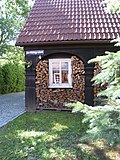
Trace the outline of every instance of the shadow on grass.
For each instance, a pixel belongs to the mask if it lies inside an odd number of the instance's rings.
[[[0,134],[0,154],[1,160],[57,160],[101,160],[101,158],[103,158],[102,160],[108,160],[104,152],[104,150],[100,150],[95,146],[83,144],[81,143],[80,138],[85,132],[87,128],[87,125],[82,125],[82,123],[83,115],[78,114],[74,114],[67,112],[41,112],[37,113],[28,113],[22,116],[5,126],[2,130]],[[88,147],[83,147],[86,145]],[[93,147],[93,149],[90,148]]]

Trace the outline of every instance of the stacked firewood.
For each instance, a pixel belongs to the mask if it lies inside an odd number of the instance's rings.
[[[94,72],[94,76],[96,76],[99,72],[100,74],[101,69],[98,63],[95,63]],[[97,92],[98,94],[101,90],[101,89],[100,85],[95,85],[94,88],[94,98],[98,97],[97,96]]]
[[[51,108],[62,109],[68,109],[65,105],[65,103],[79,101],[84,102],[85,96],[85,71],[83,62],[77,57],[76,56],[72,56],[71,58],[72,64],[72,88],[53,88],[49,88],[49,64],[48,60],[40,60],[37,65],[36,68],[36,89],[37,105],[37,109]]]
[[[99,97],[97,95],[99,92],[106,89],[107,83],[103,84],[99,84],[94,86],[94,105],[99,104],[99,101],[101,101],[102,100],[100,97],[100,100],[99,99]],[[94,76],[95,76],[99,73],[101,72],[101,68],[98,63],[95,63],[94,72]],[[104,97],[103,96],[103,98],[104,98]]]

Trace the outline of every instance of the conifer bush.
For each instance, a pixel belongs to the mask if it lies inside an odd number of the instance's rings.
[[[84,125],[88,124],[88,128],[86,132],[86,134],[83,134],[85,135],[81,137],[81,141],[89,141],[93,140],[94,141],[104,139],[108,145],[113,146],[118,146],[120,143],[120,107],[106,105],[107,106],[98,106],[94,107],[83,104],[79,102],[76,103],[72,103],[68,105],[74,107],[72,112],[80,112],[84,113],[84,117],[82,121],[83,125],[86,124]]]
[[[3,77],[2,70],[2,66],[0,66],[0,95],[2,93],[3,83],[4,82]]]
[[[98,62],[101,68],[101,72],[93,78],[94,84],[94,85],[98,84],[103,85],[106,83],[108,84],[106,89],[97,94],[99,95],[97,96],[106,96],[106,104],[102,106],[94,106],[96,107],[89,106],[85,104],[79,103],[81,102],[69,104],[69,106],[73,106],[73,112],[80,112],[84,113],[84,117],[82,121],[83,125],[84,124],[88,123],[89,125],[85,135],[82,138],[82,140],[95,140],[102,139],[106,140],[106,143],[112,146],[118,146],[120,143],[120,51],[115,52],[117,53],[111,52],[106,52],[106,54],[102,56],[99,56],[94,59],[90,60],[89,63],[96,62]],[[120,40],[116,40],[119,42],[115,45],[119,46],[120,42]]]
[[[24,91],[25,85],[25,74],[24,57],[23,52],[20,52],[20,50],[17,54],[13,53],[4,54],[1,56],[0,57],[0,94],[12,93],[15,92]]]

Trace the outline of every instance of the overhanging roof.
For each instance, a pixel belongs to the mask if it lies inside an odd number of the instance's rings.
[[[16,45],[20,46],[31,45],[48,44],[54,43],[79,42],[81,41],[82,42],[80,43],[94,41],[92,42],[108,41],[115,38],[120,37],[120,16],[119,14],[115,14],[107,13],[106,10],[105,4],[100,3],[104,0],[36,0],[34,5],[23,28],[23,29],[19,36],[17,40]]]

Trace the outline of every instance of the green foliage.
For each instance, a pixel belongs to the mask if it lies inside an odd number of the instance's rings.
[[[6,52],[4,53],[0,56],[0,65],[2,65],[9,62],[11,63],[18,64],[19,63],[20,64],[24,64],[24,53],[23,49],[19,47],[11,46],[8,45],[6,49],[4,51]]]
[[[23,63],[24,56],[22,50],[19,49],[18,53],[16,48],[16,54],[14,53],[12,53],[12,51],[7,54],[2,54],[4,55],[0,56],[0,94],[16,92],[21,91],[23,91],[25,87],[25,72],[24,61]]]
[[[117,53],[111,52],[106,52],[106,55],[102,56],[98,56],[95,58],[89,61],[89,63],[94,62],[98,62],[101,68],[101,72],[92,79],[93,82],[94,80],[94,85],[99,84],[101,84],[101,86],[107,84],[107,88],[99,93],[98,92],[98,96],[106,96],[107,98],[107,104],[112,105],[120,106],[120,51],[115,52]],[[112,41],[113,42],[118,42],[114,45],[116,46],[120,46],[120,40],[119,38]]]
[[[120,138],[119,140],[120,132],[120,51],[115,52],[117,53],[111,52],[106,52],[106,55],[100,56],[97,57],[89,61],[89,63],[98,62],[101,68],[101,72],[93,78],[94,84],[94,85],[99,84],[103,85],[106,83],[108,84],[106,89],[98,94],[98,96],[106,96],[106,103],[104,106],[100,106],[92,107],[85,104],[79,103],[67,104],[74,107],[73,112],[80,112],[84,113],[84,118],[82,122],[84,124],[88,123],[89,125],[87,132],[86,130],[86,135],[81,138],[84,140],[92,140],[105,139],[109,145],[116,145],[120,144]],[[119,46],[119,41],[116,46]],[[113,41],[117,41],[119,40],[115,40]]]
[[[15,92],[22,91],[24,90],[25,82],[25,75],[24,66],[19,64],[18,65],[11,63],[8,63],[4,64],[4,65],[0,67],[1,69],[0,80],[1,78],[1,85],[0,94],[9,93]]]
[[[84,117],[82,121],[83,124],[89,124],[89,126],[87,130],[85,135],[83,136],[82,136],[81,140],[84,141],[103,139],[107,140],[107,143],[112,146],[113,145],[118,145],[120,142],[119,136],[120,134],[120,106],[117,107],[112,105],[113,106],[106,105],[101,107],[99,106],[95,107],[89,106],[85,104],[83,104],[79,102],[75,103],[72,103],[67,105],[74,107],[73,109],[73,113],[76,112],[80,112],[84,113]]]
[[[16,89],[17,93],[19,91],[24,91],[25,89],[25,69],[24,65],[20,65],[20,63],[17,67],[17,71],[16,69],[17,73],[16,71],[17,78],[16,85]]]
[[[120,46],[120,38],[118,38],[111,41],[113,44],[115,42],[116,43],[115,46]]]
[[[13,42],[20,31],[21,28],[24,22],[26,17],[27,17],[29,10],[30,9],[28,5],[28,1],[18,0],[19,1],[13,0],[4,0],[0,8],[1,12],[0,22],[1,26],[0,25],[1,30],[0,35],[0,49],[3,53],[4,52],[4,48],[6,48],[9,42],[10,43],[12,40]]]
[[[28,4],[29,1],[27,0],[23,1],[23,0],[5,0],[1,2],[0,11],[1,11],[0,18],[0,29],[1,27],[0,34],[0,55],[3,55],[1,56],[0,57],[0,94],[15,92],[24,90],[25,73],[24,64],[24,57],[23,50],[17,47],[12,46],[14,41],[15,41],[16,37],[19,33],[27,16],[30,9],[30,7]]]
[[[100,65],[101,69],[101,73],[100,73],[92,79],[96,82],[94,83],[97,84],[109,82],[109,83],[113,82],[113,80],[119,81],[118,80],[118,79],[120,75],[119,68],[120,70],[120,51],[119,51],[115,53],[113,52],[106,52],[106,55],[102,56],[98,56],[95,58],[89,61],[89,63],[94,62],[98,62]]]
[[[104,2],[102,2],[107,4],[107,11],[115,13],[116,12],[120,13],[120,1],[118,0],[113,0],[115,1],[111,0],[104,0]]]
[[[95,81],[95,85],[98,84],[104,85],[105,83],[109,84],[107,85],[107,89],[99,93],[98,95],[104,95],[108,97],[108,102],[111,103],[114,101],[118,101],[119,100],[120,92],[120,51],[115,52],[117,53],[111,52],[106,52],[106,55],[102,56],[98,56],[95,58],[89,61],[89,63],[92,62],[98,62],[101,68],[101,73],[100,73],[93,78],[93,81]]]
[[[103,85],[106,83],[108,84],[106,89],[98,94],[98,96],[99,96],[103,95],[107,97],[106,105],[93,107],[83,104],[79,102],[78,103],[68,104],[69,105],[74,107],[73,112],[80,112],[84,113],[84,118],[82,122],[84,124],[88,123],[89,125],[87,132],[86,130],[86,135],[82,136],[82,140],[90,140],[88,139],[94,140],[101,139],[105,139],[109,145],[116,145],[120,144],[120,138],[119,140],[120,130],[120,51],[115,52],[117,53],[111,52],[106,52],[106,55],[102,56],[99,56],[89,61],[89,63],[94,62],[98,62],[101,68],[101,72],[93,78],[94,84],[99,84]],[[117,45],[118,47],[119,45],[120,41]]]
[[[16,73],[16,66],[10,63],[8,63],[4,65],[3,68],[3,75],[4,79],[3,90],[4,93],[8,93],[15,92],[15,89],[17,77],[15,73]]]
[[[4,81],[4,78],[2,72],[3,74],[2,66],[0,66],[0,95],[2,92],[3,85]]]

